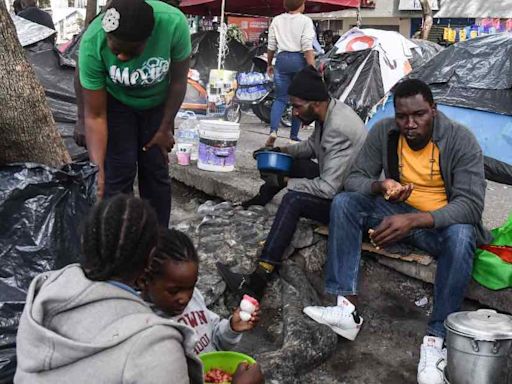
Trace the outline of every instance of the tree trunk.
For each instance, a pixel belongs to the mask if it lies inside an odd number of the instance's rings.
[[[422,9],[422,22],[421,39],[427,40],[429,36],[430,31],[433,25],[433,18],[431,5],[430,0],[420,0],[421,5]]]
[[[7,11],[4,1],[0,1],[0,165],[15,162],[34,162],[57,167],[71,160],[56,126],[46,100],[44,91],[26,58],[23,50],[17,38],[14,25]]]
[[[96,16],[97,10],[97,0],[87,0],[86,12],[85,27],[87,27],[94,18]]]

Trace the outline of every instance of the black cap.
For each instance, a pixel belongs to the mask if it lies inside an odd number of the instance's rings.
[[[288,90],[289,95],[308,101],[325,101],[329,100],[329,96],[327,88],[323,80],[322,76],[313,66],[309,65],[296,74]]]
[[[102,24],[103,29],[108,33],[123,41],[132,42],[140,42],[144,41],[150,37],[155,23],[153,12],[153,8],[143,0],[111,0],[103,15]]]

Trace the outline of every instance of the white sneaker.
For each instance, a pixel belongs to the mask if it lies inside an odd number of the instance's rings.
[[[337,334],[352,341],[355,339],[359,332],[364,319],[358,315],[353,304],[347,301],[343,306],[322,307],[318,306],[311,306],[304,308],[303,312],[315,321],[328,326]]]
[[[443,348],[443,338],[431,336],[424,336],[423,343],[421,346],[417,377],[418,384],[444,384],[444,376],[443,372],[446,365],[446,359],[447,355],[446,348]]]

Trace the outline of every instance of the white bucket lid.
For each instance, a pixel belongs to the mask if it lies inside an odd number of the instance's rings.
[[[199,123],[200,123],[200,127],[205,128],[209,127],[221,129],[226,129],[226,128],[231,130],[235,129],[239,129],[240,124],[238,123],[221,120],[200,120]]]

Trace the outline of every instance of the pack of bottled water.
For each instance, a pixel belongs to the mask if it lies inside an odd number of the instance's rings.
[[[251,86],[264,84],[270,81],[270,80],[269,76],[265,73],[255,72],[243,72],[238,74],[238,84],[241,86]]]
[[[238,88],[236,92],[236,97],[241,101],[256,101],[262,98],[268,93],[267,88],[263,85],[254,85],[256,86]]]
[[[185,112],[179,112],[177,116],[177,121],[178,123],[175,132],[174,137],[177,143],[188,143],[193,144],[191,154],[191,160],[198,160],[199,130],[199,121],[196,116],[194,112],[190,111]]]

